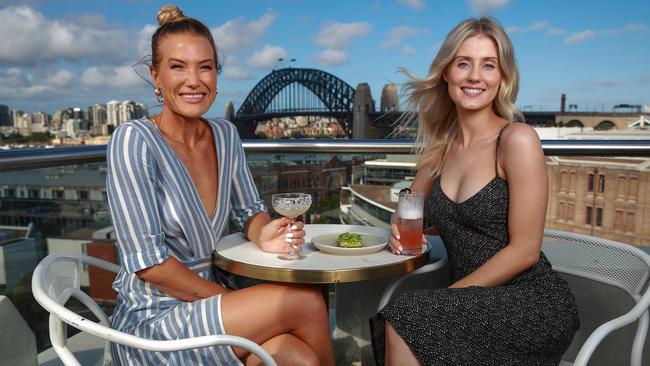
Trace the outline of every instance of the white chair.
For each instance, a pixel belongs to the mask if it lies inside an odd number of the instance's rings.
[[[243,348],[260,358],[265,365],[277,366],[269,354],[259,345],[245,338],[227,335],[217,335],[166,341],[146,339],[129,334],[110,328],[108,319],[105,313],[90,296],[80,289],[80,278],[82,265],[90,265],[116,273],[119,269],[118,265],[96,258],[82,255],[68,254],[54,254],[46,257],[38,264],[33,274],[32,283],[32,292],[38,303],[50,313],[49,326],[50,337],[54,350],[65,365],[81,365],[67,345],[67,330],[66,323],[80,330],[94,335],[107,341],[145,350],[161,352],[168,351],[176,351],[220,345],[228,345]],[[83,303],[99,320],[99,324],[75,313],[64,306],[70,298],[74,298]]]
[[[630,366],[641,366],[644,346],[648,329],[648,308],[650,304],[650,255],[633,246],[605,239],[574,233],[545,229],[542,250],[546,255],[556,271],[584,278],[620,288],[629,294],[636,304],[626,313],[608,321],[596,328],[582,345],[573,363],[574,366],[585,366],[596,349],[606,336],[614,331],[639,320],[631,351]],[[564,365],[571,363],[564,361]]]
[[[634,322],[639,321],[632,347],[630,366],[641,366],[643,350],[648,330],[648,308],[650,304],[650,256],[639,249],[629,245],[595,237],[547,229],[544,233],[543,245],[542,249],[556,271],[584,278],[620,288],[629,294],[636,304],[624,314],[606,322],[593,331],[581,347],[573,363],[562,361],[561,365],[585,366],[602,340],[612,332]],[[442,268],[447,262],[446,257],[438,262],[425,266],[398,279],[385,290],[380,301],[378,309],[380,310],[387,304],[399,285],[408,278]]]

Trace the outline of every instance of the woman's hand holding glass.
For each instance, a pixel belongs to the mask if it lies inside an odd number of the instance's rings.
[[[402,254],[403,247],[400,241],[400,234],[399,229],[397,223],[397,219],[396,214],[393,214],[391,218],[391,226],[390,224],[391,235],[389,239],[389,250],[394,254],[398,255]],[[425,244],[427,243],[425,235],[423,233],[422,238],[422,243]]]
[[[260,246],[263,251],[273,253],[286,253],[293,247],[297,248],[297,252],[301,250],[301,246],[305,243],[305,232],[303,229],[304,223],[300,221],[294,221],[284,217],[282,217],[271,221],[262,227],[260,234]],[[291,230],[289,230],[289,225],[291,225]]]

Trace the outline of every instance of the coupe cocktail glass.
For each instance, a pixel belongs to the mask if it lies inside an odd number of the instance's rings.
[[[296,218],[306,212],[311,205],[311,195],[304,193],[285,193],[281,194],[276,194],[272,195],[272,205],[275,211],[291,220],[291,222],[288,227],[288,230],[291,234],[291,227]],[[306,258],[298,249],[297,245],[291,244],[288,252],[278,256],[278,258],[286,260],[298,260]]]

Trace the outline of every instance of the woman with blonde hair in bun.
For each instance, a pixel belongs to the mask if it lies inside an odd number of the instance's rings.
[[[237,132],[232,124],[224,120],[208,120],[201,117],[211,106],[217,96],[217,79],[220,69],[216,46],[209,29],[197,19],[184,16],[178,7],[164,6],[158,13],[159,26],[152,38],[151,75],[155,84],[155,93],[162,102],[161,114],[124,123],[116,129],[108,145],[107,190],[111,213],[116,232],[121,268],[113,285],[118,294],[116,307],[111,321],[115,329],[150,339],[169,340],[224,334],[246,337],[260,344],[282,365],[334,365],[327,310],[321,292],[312,287],[277,284],[264,284],[232,291],[220,284],[211,266],[211,255],[217,242],[227,228],[229,214],[237,227],[265,252],[286,252],[290,245],[303,245],[305,233],[301,222],[292,222],[285,218],[271,220],[253,182]],[[256,365],[260,361],[243,350],[224,346],[203,348],[176,352],[149,352],[112,343],[113,359],[124,365],[225,365]],[[285,234],[290,224],[293,234]]]
[[[539,138],[532,128],[523,122],[523,116],[514,105],[518,90],[519,77],[512,44],[502,27],[494,18],[462,20],[446,37],[425,78],[414,78],[406,85],[412,107],[419,112],[417,145],[420,149],[418,170],[410,190],[424,193],[427,198],[425,212],[441,237],[447,251],[452,283],[448,288],[408,291],[397,296],[370,321],[373,345],[378,365],[463,365],[474,366],[557,365],[579,325],[575,301],[566,283],[551,267],[541,248],[548,194],[548,181],[544,155]],[[398,227],[393,223],[389,249],[398,254],[402,249]]]

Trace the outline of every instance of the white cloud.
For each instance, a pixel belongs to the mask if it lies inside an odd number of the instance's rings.
[[[399,4],[400,3],[405,6],[417,11],[424,9],[426,5],[424,1],[425,0],[399,0]]]
[[[639,33],[644,34],[648,32],[648,28],[645,24],[641,23],[630,23],[621,28],[613,29],[607,29],[599,31],[598,30],[598,34],[607,35],[620,35],[626,33]]]
[[[552,26],[550,22],[546,20],[543,21],[537,21],[523,27],[513,26],[507,27],[506,31],[511,34],[521,33],[536,32],[545,32],[546,35],[553,36],[563,36],[568,32],[564,29]]]
[[[273,23],[278,16],[273,10],[268,10],[264,15],[257,20],[246,22],[243,17],[233,20],[228,21],[222,25],[211,29],[216,44],[220,52],[229,53],[238,53],[249,48],[265,36],[267,30]]]
[[[315,42],[320,45],[332,49],[345,49],[354,38],[364,37],[370,33],[370,25],[365,22],[358,22],[356,23],[333,23],[322,27],[319,33],[315,38]]]
[[[525,33],[529,32],[542,31],[549,28],[551,24],[547,21],[536,21],[524,27],[516,27],[518,26],[507,27],[506,29],[508,33]]]
[[[416,51],[411,47],[409,46],[404,46],[402,49],[402,53],[407,56],[412,57],[417,55]]]
[[[552,36],[562,36],[566,34],[568,32],[564,29],[560,28],[551,27],[547,30],[546,34]]]
[[[151,55],[151,37],[155,32],[158,26],[151,24],[147,24],[139,31],[137,36],[138,52],[140,58],[146,55]]]
[[[467,0],[467,2],[474,12],[481,14],[487,14],[492,13],[509,4],[512,0]]]
[[[574,44],[581,43],[587,40],[592,39],[596,37],[596,32],[592,30],[585,30],[585,31],[574,33],[565,38],[565,43],[570,44]]]
[[[62,88],[70,85],[77,78],[74,74],[67,70],[60,70],[54,74],[50,75],[44,79],[44,84],[54,87]]]
[[[314,56],[314,61],[323,66],[332,66],[345,64],[349,63],[347,56],[345,51],[336,49],[325,49],[319,53]]]
[[[594,82],[592,83],[596,86],[610,87],[617,86],[625,84],[626,83],[622,80],[618,79],[600,79],[592,81]]]
[[[57,91],[60,87],[68,85],[75,77],[73,74],[65,70],[61,70],[53,74],[43,78],[39,77],[35,77],[31,74],[26,74],[21,70],[17,68],[7,68],[0,76],[0,97],[9,99],[32,98],[41,98],[47,95],[51,95]]]
[[[0,74],[0,86],[14,88],[24,87],[29,85],[29,81],[27,76],[23,74],[21,70],[17,68],[10,68],[5,70],[4,74]]]
[[[146,83],[135,72],[131,66],[124,66],[113,67],[107,66],[98,66],[92,67],[83,72],[80,81],[83,86],[102,88],[128,88],[142,86]]]
[[[395,48],[399,46],[401,42],[401,40],[397,38],[389,38],[382,42],[380,47],[389,49],[391,48]]]
[[[395,48],[399,47],[403,38],[406,38],[429,33],[429,30],[425,28],[417,28],[405,26],[401,26],[391,29],[388,33],[388,38],[380,45],[384,48]]]
[[[108,27],[103,20],[94,26],[90,21],[75,22],[52,20],[46,18],[40,13],[28,6],[10,6],[0,10],[0,38],[2,42],[0,49],[0,62],[5,64],[32,65],[62,60],[77,62],[82,61],[122,62],[132,56],[133,47],[125,30]],[[94,19],[104,19],[96,15]]]
[[[588,40],[593,39],[600,36],[616,36],[629,33],[633,33],[646,34],[648,31],[648,26],[642,23],[630,23],[620,28],[596,30],[588,29],[580,32],[576,32],[571,34],[564,39],[565,43],[570,44],[574,44],[581,43]]]
[[[251,80],[255,78],[253,74],[248,72],[237,66],[231,66],[225,65],[223,69],[223,75],[225,79],[230,80]]]
[[[425,28],[417,28],[406,26],[401,26],[391,29],[388,33],[389,37],[394,37],[401,38],[410,37],[422,34],[426,34],[430,31]]]
[[[249,65],[254,68],[264,70],[269,70],[274,68],[277,64],[279,58],[287,58],[287,53],[285,49],[279,46],[273,46],[266,44],[262,49],[258,50],[252,55],[248,61]]]

